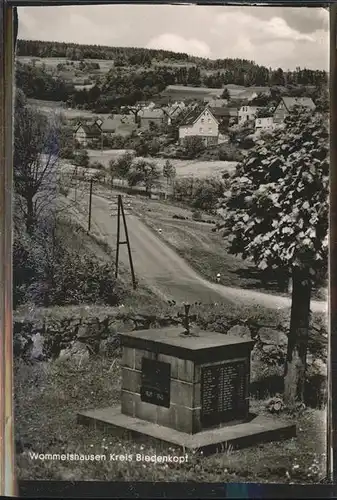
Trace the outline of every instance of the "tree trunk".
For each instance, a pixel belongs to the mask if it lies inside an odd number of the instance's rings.
[[[28,234],[32,234],[34,225],[34,218],[35,220],[34,213],[34,208],[33,199],[30,197],[26,199],[27,205],[26,225],[26,229]]]
[[[287,358],[285,368],[285,378],[284,399],[287,406],[292,406],[298,402],[304,402],[305,372],[309,330],[310,316],[311,282],[309,272],[298,270],[293,270],[292,279],[292,298],[290,327],[288,339]]]

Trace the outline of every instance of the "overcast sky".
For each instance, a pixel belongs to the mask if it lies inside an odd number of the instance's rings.
[[[189,53],[193,55],[212,58],[243,58],[253,60],[257,63],[269,67],[281,67],[285,69],[294,69],[298,66],[316,69],[328,69],[328,39],[329,35],[328,12],[321,8],[242,7],[186,6],[109,5],[105,6],[37,7],[19,8],[19,39],[45,40],[114,46],[127,46],[157,48]]]

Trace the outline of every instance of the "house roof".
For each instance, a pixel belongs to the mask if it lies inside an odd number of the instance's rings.
[[[222,107],[215,107],[213,105],[210,109],[214,117],[219,118],[230,116],[230,111],[228,108]]]
[[[166,106],[162,108],[161,108],[164,112],[166,114],[170,117],[172,117],[178,114],[182,111],[182,109],[181,107],[177,105],[178,106]]]
[[[100,118],[102,121],[102,125],[101,123],[100,127],[103,132],[114,132],[117,126],[118,126],[118,122],[115,119],[111,118],[105,118],[107,119]]]
[[[98,125],[96,124],[90,124],[82,123],[78,123],[75,129],[75,133],[76,132],[81,128],[83,129],[87,136],[92,136],[92,137],[96,136],[100,136],[101,131]]]
[[[178,105],[173,107],[171,107],[168,111],[172,117],[173,114],[174,115],[178,114],[185,108],[183,108]]]
[[[301,106],[314,110],[316,107],[312,99],[308,97],[284,97],[280,100],[282,100],[289,112],[294,106]]]
[[[185,117],[181,123],[180,122],[180,126],[189,126],[194,124],[205,110],[208,109],[208,110],[216,121],[218,122],[217,118],[216,118],[212,112],[211,108],[203,106],[196,106],[195,108],[185,115]]]
[[[234,107],[230,107],[228,108],[229,116],[233,117],[237,117],[238,115],[238,109]]]

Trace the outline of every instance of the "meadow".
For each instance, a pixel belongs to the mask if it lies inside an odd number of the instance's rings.
[[[48,57],[40,58],[29,56],[17,56],[16,59],[23,64],[30,64],[32,61],[38,67],[44,65],[48,69],[52,70],[57,69],[58,64],[65,64],[68,62],[72,62],[65,58],[55,57]],[[99,63],[100,69],[94,72],[95,74],[100,73],[106,73],[115,66],[113,60],[93,59],[85,59],[85,63]],[[78,64],[78,61],[74,61],[75,64]]]
[[[94,114],[90,111],[77,109],[66,108],[64,103],[55,101],[46,101],[29,98],[27,100],[29,104],[39,109],[41,112],[49,114],[61,114],[67,119],[72,120],[76,119],[80,120],[82,118],[86,120],[93,120],[97,118],[106,118],[110,115],[102,114]]]
[[[237,162],[219,161],[206,161],[173,159],[169,161],[175,166],[177,178],[188,177],[205,178],[211,176],[221,177],[224,172],[232,173],[235,168]],[[132,152],[132,150],[105,150],[101,151],[93,150],[88,150],[88,152],[91,162],[100,162],[106,167],[108,166],[111,159],[117,159],[127,152]],[[159,168],[162,169],[167,160],[162,158],[149,158],[137,157],[138,160],[142,159],[156,163]]]

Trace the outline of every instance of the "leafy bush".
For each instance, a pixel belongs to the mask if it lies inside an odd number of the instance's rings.
[[[120,284],[115,278],[114,270],[110,263],[101,262],[94,254],[84,247],[82,238],[73,232],[68,223],[57,221],[56,225],[48,224],[41,228],[33,237],[29,238],[22,235],[15,239],[13,255],[14,277],[14,307],[26,302],[31,302],[39,306],[90,304],[95,303],[115,306],[125,294]]]
[[[224,183],[220,180],[216,178],[211,177],[204,179],[199,179],[195,182],[193,196],[192,205],[195,209],[199,210],[203,210],[211,212],[217,207],[219,199],[223,196],[224,187]]]
[[[118,305],[122,290],[118,287],[113,270],[109,264],[100,262],[92,256],[81,256],[76,253],[64,248],[57,258],[53,269],[48,269],[48,266],[43,266],[41,280],[30,286],[29,290],[35,304],[43,306],[54,305],[74,305],[86,303],[101,303],[109,305]]]
[[[215,177],[210,177],[202,179],[195,179],[192,177],[184,177],[186,178],[177,179],[175,182],[173,195],[174,199],[192,207],[194,209],[213,213],[217,207],[219,199],[223,196],[225,186],[225,182]]]
[[[90,166],[89,165],[89,156],[87,151],[85,150],[79,150],[76,155],[75,154],[74,161],[75,165],[86,167]]]
[[[241,151],[239,150],[231,144],[228,144],[221,146],[219,153],[219,160],[222,161],[241,161],[243,157]]]
[[[198,158],[202,161],[241,161],[243,157],[242,153],[236,145],[229,143],[225,143],[205,150],[198,154]]]
[[[30,239],[23,231],[19,236],[16,232],[14,238],[12,255],[13,261],[13,307],[14,309],[25,301],[26,299],[27,288],[34,282],[34,277],[37,270],[37,264],[32,257],[30,249]]]
[[[196,158],[204,149],[205,151],[205,145],[202,138],[198,136],[190,136],[192,137],[187,137],[184,139],[183,146],[183,153],[186,158],[191,159]]]
[[[94,162],[90,164],[90,168],[91,168],[99,170],[103,170],[105,169],[104,165],[100,162],[98,161],[94,161]]]
[[[201,210],[195,209],[192,213],[192,219],[196,221],[201,221],[202,219],[202,215],[200,211]]]
[[[74,159],[74,151],[72,147],[68,146],[65,147],[60,149],[59,156],[60,154],[60,158],[69,159],[69,160]]]

